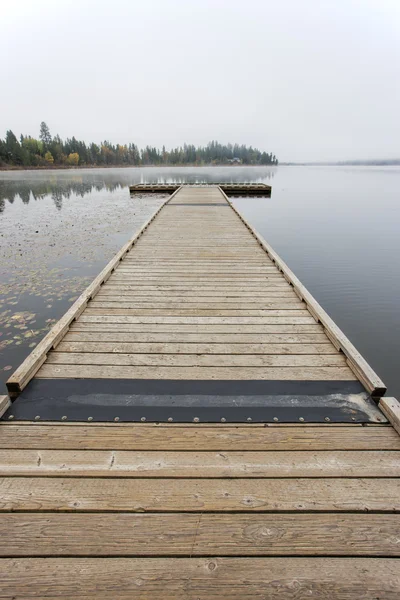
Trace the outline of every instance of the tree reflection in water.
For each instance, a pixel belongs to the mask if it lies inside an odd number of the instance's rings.
[[[11,203],[20,198],[24,204],[42,199],[46,196],[51,196],[57,209],[62,210],[63,200],[69,199],[72,194],[81,198],[93,192],[105,190],[110,192],[127,187],[135,183],[195,183],[242,182],[251,183],[264,182],[274,177],[276,169],[268,167],[241,167],[229,167],[143,168],[122,168],[67,170],[6,171],[0,171],[0,213],[4,211],[7,202]]]

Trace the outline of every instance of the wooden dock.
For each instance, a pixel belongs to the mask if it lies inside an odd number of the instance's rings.
[[[287,266],[238,213],[220,187],[181,186],[107,266],[7,382],[10,396],[0,399],[0,569],[0,599],[156,599],[297,600],[308,598],[336,600],[399,600],[400,594],[400,409],[397,400],[385,397],[385,385]]]
[[[225,194],[229,194],[231,196],[258,196],[271,197],[271,186],[263,183],[220,183],[215,185],[207,184],[193,184],[191,187],[203,188],[208,187],[219,187]],[[181,184],[167,183],[159,184],[155,183],[137,184],[131,185],[129,189],[131,194],[155,193],[175,193],[179,188]]]

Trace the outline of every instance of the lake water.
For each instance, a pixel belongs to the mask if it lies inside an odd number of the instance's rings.
[[[234,202],[251,224],[264,236],[342,329],[388,386],[390,395],[400,395],[400,167],[280,167],[274,168],[249,167],[109,169],[50,171],[0,172],[0,394],[5,392],[4,382],[51,326],[122,245],[159,205],[163,197],[130,198],[128,185],[137,182],[265,182],[272,185],[272,198],[235,198]]]

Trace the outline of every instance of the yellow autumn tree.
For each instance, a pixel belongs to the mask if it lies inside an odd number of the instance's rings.
[[[54,162],[54,159],[50,151],[47,151],[44,157],[47,162],[51,164],[55,163]]]
[[[79,154],[75,152],[76,153],[70,153],[67,159],[67,163],[70,165],[75,166],[77,166],[79,162]]]

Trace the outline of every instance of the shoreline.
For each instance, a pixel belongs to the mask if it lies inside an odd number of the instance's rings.
[[[280,165],[264,165],[242,164],[238,165],[216,164],[209,164],[183,163],[185,164],[139,165],[93,165],[71,166],[67,165],[47,166],[31,166],[27,167],[21,166],[0,166],[0,172],[15,171],[46,171],[69,170],[79,170],[102,169],[129,168],[134,168],[138,169],[147,168],[181,168],[185,167],[206,168],[219,168],[223,167],[230,168],[250,167],[257,168],[266,168],[268,169],[276,167]]]

